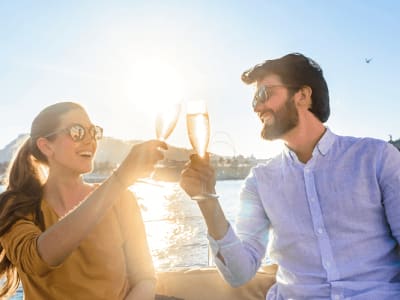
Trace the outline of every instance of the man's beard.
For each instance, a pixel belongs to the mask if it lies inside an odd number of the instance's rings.
[[[272,124],[268,124],[268,121],[264,123],[264,126],[261,133],[262,138],[266,140],[273,140],[281,138],[283,135],[292,129],[297,126],[299,117],[298,116],[298,112],[295,105],[293,96],[290,98],[288,97],[284,104],[275,112],[269,111],[272,115]]]

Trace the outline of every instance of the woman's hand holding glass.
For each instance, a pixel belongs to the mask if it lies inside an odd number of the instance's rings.
[[[138,179],[142,178],[147,177],[153,172],[155,164],[160,160],[164,158],[164,154],[162,153],[162,149],[167,150],[168,148],[166,143],[162,141],[158,140],[151,140],[133,146],[132,148],[124,160],[118,168],[114,173],[114,176],[116,176],[118,181],[126,188],[135,183]]]
[[[119,169],[121,168],[125,169],[124,163],[128,164],[126,173],[132,174],[127,176],[131,178],[124,186],[129,186],[137,182],[154,185],[158,185],[153,179],[156,168],[163,167],[157,162],[164,159],[164,150],[169,149],[165,141],[173,131],[175,127],[179,117],[181,105],[179,102],[174,104],[171,104],[160,107],[155,117],[155,127],[157,140],[151,140],[134,146],[128,156],[115,173],[118,178],[124,176],[120,173],[126,172]],[[131,162],[135,159],[135,163]]]

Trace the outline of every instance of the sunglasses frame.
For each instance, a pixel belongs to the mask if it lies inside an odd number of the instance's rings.
[[[301,88],[299,86],[287,85],[282,84],[280,85],[274,85],[268,86],[264,85],[257,88],[252,101],[252,106],[254,110],[258,104],[264,104],[269,98],[269,90],[274,88],[277,87],[285,87],[291,89],[297,89]]]
[[[59,129],[44,136],[46,138],[50,137],[57,134],[61,132],[64,132],[68,134],[74,142],[80,142],[85,139],[85,138],[89,132],[91,138],[97,141],[103,138],[103,128],[99,126],[95,125],[92,125],[88,128],[80,124],[76,123],[67,127]],[[72,130],[77,130],[78,134],[79,134],[78,137],[73,137],[76,136],[76,132],[72,132]],[[80,134],[81,130],[84,133]]]

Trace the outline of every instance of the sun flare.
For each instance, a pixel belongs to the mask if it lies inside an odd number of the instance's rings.
[[[154,112],[159,111],[173,104],[181,102],[184,97],[184,90],[185,84],[183,78],[175,64],[161,59],[152,57],[153,58],[142,58],[136,61],[132,65],[132,75],[126,79],[130,82],[128,94],[130,99],[139,107],[142,112],[150,116],[154,117]]]

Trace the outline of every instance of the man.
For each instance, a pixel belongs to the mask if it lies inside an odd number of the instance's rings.
[[[254,110],[262,123],[261,136],[267,140],[282,139],[286,145],[284,151],[263,165],[256,166],[245,181],[240,198],[240,206],[235,231],[228,223],[217,199],[210,197],[198,203],[207,224],[210,244],[214,255],[216,264],[225,279],[233,286],[239,286],[252,278],[258,269],[265,254],[267,243],[269,259],[278,264],[277,281],[267,294],[267,299],[400,299],[400,256],[397,250],[400,236],[400,154],[391,144],[375,139],[337,136],[323,125],[330,115],[328,88],[321,69],[315,61],[301,54],[295,53],[273,60],[268,60],[243,73],[242,79],[246,84],[256,83],[257,89],[252,103]],[[181,186],[191,196],[198,194],[201,180],[206,181],[207,193],[215,194],[215,179],[212,168],[205,162],[197,158],[189,162],[182,174]]]

